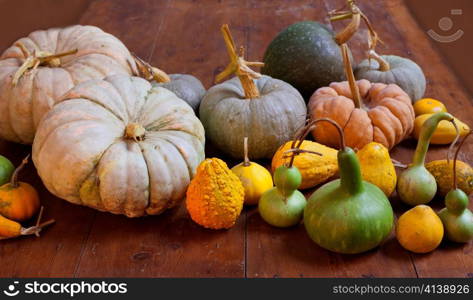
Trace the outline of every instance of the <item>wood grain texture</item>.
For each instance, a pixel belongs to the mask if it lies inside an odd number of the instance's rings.
[[[0,242],[0,259],[4,262],[0,271],[0,277],[38,277],[42,276],[89,277],[352,277],[473,277],[473,244],[457,245],[445,241],[436,252],[425,255],[415,255],[403,250],[392,235],[380,248],[360,255],[339,255],[321,249],[308,238],[302,224],[291,229],[279,229],[268,226],[260,217],[256,208],[246,208],[233,229],[218,231],[206,230],[191,221],[183,205],[160,216],[130,219],[70,204],[51,195],[44,187],[30,162],[20,178],[36,186],[46,210],[45,218],[55,218],[58,222],[46,230],[40,238],[28,237]],[[117,36],[137,55],[170,73],[190,73],[200,78],[206,87],[211,87],[214,77],[229,62],[220,31],[221,24],[228,23],[236,43],[246,47],[248,60],[261,60],[267,46],[277,33],[294,22],[305,20],[315,20],[329,25],[326,12],[343,6],[344,0],[277,0],[269,1],[247,0],[204,0],[200,1],[180,0],[157,1],[149,0],[90,0],[90,6],[81,6],[84,12],[68,13],[64,24],[80,23],[95,25]],[[359,5],[372,21],[386,45],[379,48],[379,53],[401,55],[415,60],[424,70],[428,80],[427,96],[442,99],[452,113],[469,124],[473,124],[473,108],[470,96],[401,0],[378,1],[374,7],[371,0],[358,0]],[[0,152],[18,164],[30,147],[0,141]],[[406,163],[410,162],[416,142],[410,139],[394,149],[391,154],[396,159]],[[366,30],[363,26],[350,43],[357,62],[364,57]],[[224,158],[231,168],[237,162],[222,155],[211,145],[206,145],[206,155]],[[435,146],[429,151],[428,160],[445,158],[446,148]],[[460,158],[472,164],[473,143],[467,143]],[[395,211],[398,216],[408,208],[394,196],[391,200]],[[442,199],[433,200],[433,207],[438,210],[443,206]],[[6,46],[12,42],[1,36],[0,45]],[[333,26],[336,31],[344,26],[342,22]],[[19,37],[25,34],[23,29],[14,34]],[[42,5],[51,0],[41,0]],[[269,161],[259,161],[265,166]]]

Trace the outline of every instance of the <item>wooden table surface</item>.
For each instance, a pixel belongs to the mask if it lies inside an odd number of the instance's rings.
[[[323,250],[309,239],[302,225],[289,229],[272,228],[261,220],[256,208],[245,208],[233,229],[217,231],[207,230],[192,222],[183,206],[158,216],[130,219],[74,205],[53,196],[44,188],[33,165],[29,164],[21,178],[37,187],[46,210],[45,218],[55,218],[57,223],[45,230],[40,238],[26,237],[0,242],[0,277],[240,277],[473,277],[473,243],[462,245],[445,242],[434,252],[422,256],[404,251],[393,236],[377,249],[358,255],[339,255]],[[252,60],[262,59],[265,48],[280,30],[292,23],[303,20],[315,20],[328,24],[327,11],[341,7],[345,0],[276,0],[270,1],[248,0],[159,1],[145,0],[101,0],[92,2],[80,16],[79,23],[95,25],[117,36],[135,53],[170,73],[190,73],[200,78],[207,87],[211,86],[214,77],[227,63],[227,54],[219,29],[222,23],[229,23],[236,43],[246,45],[248,58]],[[358,4],[369,17],[385,43],[380,52],[410,57],[422,67],[428,80],[426,96],[442,99],[453,114],[473,126],[473,108],[470,96],[436,49],[434,44],[419,26],[402,0],[377,1],[359,0]],[[31,147],[0,141],[0,152],[16,164],[30,151]],[[394,158],[403,162],[410,162],[416,142],[409,140],[391,151]],[[363,28],[350,44],[358,62],[366,48],[360,41],[367,32]],[[427,160],[445,158],[446,147],[432,147]],[[464,147],[461,158],[471,163],[472,142]],[[392,203],[397,215],[408,209],[393,196]],[[440,197],[431,202],[436,210],[444,205]],[[220,155],[209,148],[207,156]],[[340,29],[343,24],[337,24],[336,29]]]

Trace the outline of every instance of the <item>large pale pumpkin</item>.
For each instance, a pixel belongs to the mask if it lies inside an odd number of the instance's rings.
[[[61,29],[57,28],[32,32],[28,37],[24,37],[15,42],[10,48],[6,49],[0,58],[0,110],[2,114],[0,121],[0,137],[11,141],[30,144],[33,140],[36,129],[42,117],[64,93],[78,83],[90,79],[101,78],[113,74],[135,74],[135,64],[126,47],[115,37],[94,26],[85,26],[77,25]]]
[[[394,84],[372,83],[367,80],[356,81],[363,102],[361,108],[356,108],[352,96],[348,82],[331,83],[329,87],[324,87],[317,90],[312,96],[309,103],[309,113],[312,119],[329,118],[335,121],[343,128],[347,146],[360,149],[365,145],[374,141],[382,144],[389,149],[407,137],[412,132],[414,124],[414,110],[409,97],[401,88]],[[339,147],[339,139],[335,128],[329,124],[320,123],[316,126],[312,133],[317,141],[332,147]]]
[[[134,217],[149,214],[158,214],[166,209],[174,206],[185,197],[186,190],[199,164],[204,158],[204,132],[203,127],[190,106],[167,89],[159,87],[152,87],[149,82],[141,78],[124,75],[114,75],[101,80],[92,80],[81,83],[69,91],[45,117],[40,124],[33,145],[33,159],[39,175],[50,192],[73,203],[84,205],[100,210]]]

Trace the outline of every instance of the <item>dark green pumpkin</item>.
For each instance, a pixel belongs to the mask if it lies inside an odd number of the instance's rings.
[[[366,79],[372,82],[379,82],[387,84],[396,84],[408,94],[412,102],[415,102],[423,97],[426,87],[426,80],[422,69],[413,61],[409,59],[392,55],[383,55],[381,56],[390,66],[383,71],[379,63],[374,59],[369,60],[367,59],[362,61],[355,69],[355,76],[357,80],[362,79]]]
[[[345,80],[344,67],[340,49],[334,39],[334,32],[324,25],[317,22],[305,21],[293,24],[281,31],[269,45],[264,55],[264,66],[262,69],[262,73],[282,80],[293,85],[307,99],[311,94],[320,87],[327,86],[332,82],[337,82]]]
[[[338,161],[340,172],[340,178],[326,184],[312,194],[304,211],[304,224],[310,238],[320,246],[333,252],[352,254],[367,251],[377,246],[388,236],[392,229],[394,216],[390,203],[384,193],[376,186],[361,179],[360,165],[355,153],[351,148],[346,147],[338,152]]]

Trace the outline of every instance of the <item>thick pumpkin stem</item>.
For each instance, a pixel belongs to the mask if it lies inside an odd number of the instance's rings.
[[[383,58],[379,55],[373,50],[369,50],[368,54],[368,58],[376,60],[378,62],[379,66],[378,70],[383,72],[391,70],[390,69],[390,64]]]
[[[349,85],[352,96],[352,99],[356,108],[361,108],[362,106],[362,102],[359,90],[357,85],[356,82],[351,63],[348,53],[348,48],[347,44],[343,43],[345,44],[340,45],[341,50],[344,63],[345,71],[345,72]]]
[[[457,183],[457,178],[456,165],[457,160],[460,150],[468,137],[471,135],[472,131],[471,129],[462,140],[458,146],[454,156],[453,165],[453,176],[452,174],[453,180],[453,189],[455,190],[458,188]],[[451,143],[454,145],[455,141]]]
[[[374,51],[378,41],[382,42],[379,38],[370,21],[357,6],[354,0],[347,0],[347,4],[349,8],[349,11],[337,10],[329,12],[330,19],[332,22],[347,19],[351,19],[351,22],[340,32],[335,36],[335,40],[341,48],[341,50],[345,68],[345,72],[350,88],[354,104],[356,108],[361,108],[363,104],[358,87],[356,83],[348,53],[348,47],[346,44],[359,29],[360,21],[363,20],[368,30],[368,44],[370,51]],[[389,64],[380,57],[378,56],[380,66],[380,70],[386,71],[389,70]]]
[[[131,53],[135,61],[136,65],[138,69],[138,73],[137,75],[149,81],[153,80],[159,83],[166,83],[171,81],[171,79],[167,73],[160,69],[152,66],[147,62],[142,59],[135,54]]]
[[[139,124],[135,123],[130,123],[126,126],[125,130],[125,134],[124,137],[128,139],[132,139],[137,142],[142,141],[146,132],[145,128]]]
[[[59,67],[61,64],[60,58],[65,56],[72,55],[78,52],[78,49],[75,49],[68,51],[60,53],[54,54],[44,51],[36,51],[36,50],[32,53],[25,47],[23,43],[17,42],[15,46],[19,47],[25,57],[25,60],[18,70],[15,73],[12,80],[12,84],[15,86],[17,85],[19,80],[27,70],[35,70],[38,66]]]
[[[221,29],[230,60],[230,62],[224,70],[216,76],[215,83],[219,82],[228,76],[235,74],[239,78],[245,94],[245,99],[253,99],[258,98],[260,94],[254,80],[261,77],[261,74],[252,70],[249,66],[256,66],[260,67],[264,66],[264,63],[258,62],[249,62],[244,59],[244,47],[239,48],[241,53],[237,54],[235,44],[230,32],[228,25],[224,24]]]
[[[20,165],[16,168],[12,175],[10,182],[11,187],[16,188],[19,186],[18,181],[18,175],[19,173],[24,167],[28,162],[30,155],[29,153],[22,161]]]

